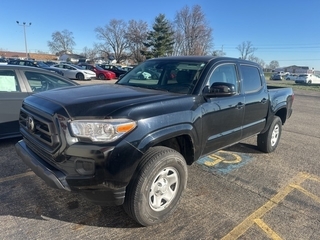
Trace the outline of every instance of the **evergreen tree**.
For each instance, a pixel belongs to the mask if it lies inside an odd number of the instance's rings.
[[[173,50],[174,40],[173,38],[174,34],[170,25],[169,21],[167,20],[166,19],[164,14],[158,14],[160,15],[155,18],[155,22],[153,25],[153,31],[148,32],[147,41],[143,43],[146,49],[142,50],[141,49],[141,54],[146,56],[147,60],[149,58],[153,58],[165,56],[172,55]]]

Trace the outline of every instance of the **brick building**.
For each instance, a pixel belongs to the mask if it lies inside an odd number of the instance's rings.
[[[57,60],[58,58],[57,56],[52,54],[38,53],[29,53],[28,55],[28,59],[29,58],[37,60],[48,61],[48,60],[52,61],[53,60]],[[25,59],[26,57],[26,53],[24,52],[18,52],[4,51],[0,50],[0,57],[5,58],[14,58]]]

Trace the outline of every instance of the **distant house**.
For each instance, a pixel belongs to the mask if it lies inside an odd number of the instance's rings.
[[[67,62],[77,63],[82,62],[86,62],[86,57],[80,55],[74,54],[62,54],[59,58],[58,60],[60,61]]]
[[[308,69],[310,68],[306,66],[301,66],[291,65],[293,66],[283,67],[282,67],[274,69],[274,72],[280,72],[284,71],[282,72],[298,73],[308,73],[312,71],[312,70]]]

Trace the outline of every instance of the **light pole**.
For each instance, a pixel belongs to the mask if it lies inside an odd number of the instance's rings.
[[[31,22],[28,24],[25,23],[27,22],[23,22],[21,25],[18,20],[17,22],[16,20],[16,22],[19,26],[23,26],[24,32],[25,47],[26,53],[26,57],[28,60],[28,51],[27,46],[26,31],[26,27],[27,27],[31,26]]]

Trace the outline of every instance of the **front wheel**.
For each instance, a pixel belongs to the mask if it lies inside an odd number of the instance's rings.
[[[149,149],[145,154],[136,170],[135,174],[127,188],[125,200],[123,207],[127,214],[140,224],[144,226],[148,226],[160,223],[170,216],[174,212],[178,205],[181,196],[186,187],[187,181],[187,166],[185,160],[181,154],[170,148],[158,146]]]
[[[262,134],[258,134],[257,141],[258,148],[262,151],[268,153],[273,152],[277,147],[280,140],[282,129],[282,123],[281,119],[277,116],[274,116],[274,118],[269,128],[266,132]]]
[[[81,73],[77,73],[76,78],[79,80],[84,80],[84,75]]]
[[[101,80],[105,80],[106,79],[104,75],[104,73],[103,75],[102,73],[98,75],[98,79]]]

